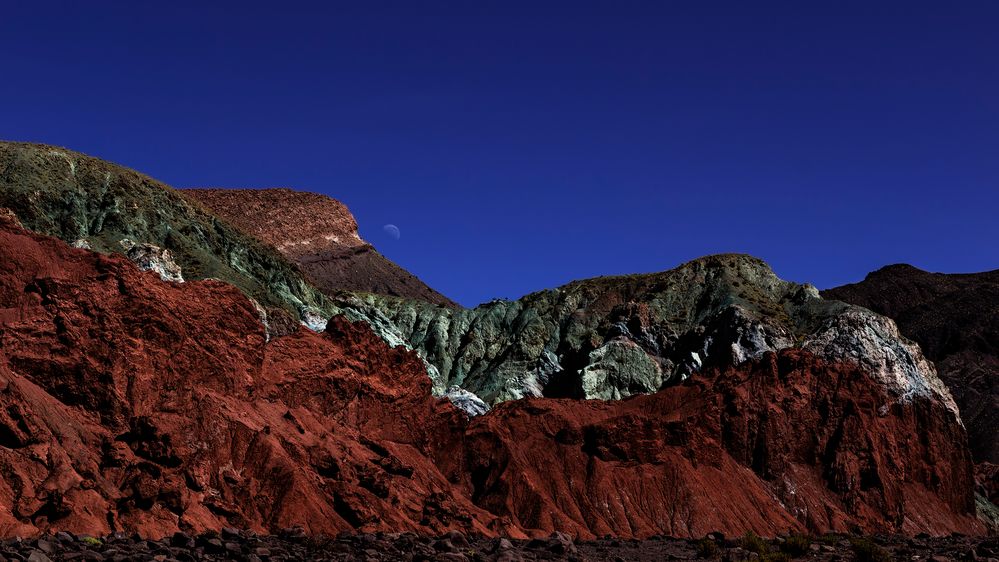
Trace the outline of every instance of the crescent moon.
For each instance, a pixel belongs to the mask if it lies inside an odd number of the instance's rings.
[[[396,240],[400,240],[401,234],[400,229],[396,226],[392,224],[387,224],[383,226],[383,231],[387,234],[392,238]]]

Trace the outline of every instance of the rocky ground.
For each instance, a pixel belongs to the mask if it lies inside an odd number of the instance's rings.
[[[29,540],[13,539],[0,542],[0,559],[39,562],[69,560],[98,561],[179,561],[202,560],[279,561],[289,560],[384,561],[485,561],[508,562],[538,560],[592,561],[603,560],[627,561],[672,560],[749,560],[772,561],[801,560],[853,560],[874,562],[893,560],[927,560],[933,562],[956,560],[995,561],[999,555],[999,539],[955,536],[941,538],[865,537],[830,535],[819,537],[800,536],[765,540],[750,536],[733,539],[714,534],[699,540],[656,538],[645,540],[603,540],[576,542],[561,533],[545,539],[521,540],[476,537],[454,532],[438,537],[421,536],[413,533],[344,535],[333,538],[307,536],[299,529],[289,529],[278,535],[261,536],[227,527],[220,532],[194,536],[180,532],[156,542],[121,533],[100,538],[62,533]]]

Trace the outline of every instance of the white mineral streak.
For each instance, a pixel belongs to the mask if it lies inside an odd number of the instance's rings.
[[[482,415],[489,411],[489,406],[476,395],[473,393],[457,386],[450,386],[446,392],[446,396],[452,404],[465,412],[471,417]]]
[[[180,283],[184,282],[180,266],[175,263],[171,252],[148,243],[136,243],[128,239],[123,239],[119,242],[127,257],[143,271],[155,271],[163,281]]]

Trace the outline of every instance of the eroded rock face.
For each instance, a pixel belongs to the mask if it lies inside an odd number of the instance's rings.
[[[222,221],[168,186],[132,170],[75,152],[55,147],[25,143],[0,142],[0,206],[10,209],[28,229],[72,243],[77,242],[102,253],[122,253],[121,240],[125,239],[154,246],[168,252],[187,280],[217,278],[234,285],[267,308],[278,308],[297,316],[300,310],[309,307],[323,310],[326,317],[330,316],[324,295],[308,283],[292,264],[270,247]]]
[[[119,241],[127,257],[143,271],[153,271],[159,275],[163,281],[183,283],[182,269],[175,263],[171,252],[150,244],[136,243],[128,239]],[[92,249],[87,245],[74,243],[73,246],[82,249]],[[264,323],[266,318],[261,318]]]
[[[355,219],[344,204],[324,195],[281,188],[267,189],[184,189],[181,194],[206,206],[211,212],[275,248],[298,265],[310,280],[324,292],[356,291],[411,298],[442,306],[457,307],[455,303],[428,286],[415,276],[384,257],[359,236]]]
[[[999,464],[999,270],[973,274],[942,274],[926,272],[907,265],[892,265],[871,273],[862,282],[824,291],[825,296],[859,305],[894,319],[904,335],[918,342],[928,358],[934,361],[942,379],[953,394],[969,432],[970,443],[976,460]]]
[[[945,407],[930,398],[918,397],[902,404],[856,363],[830,363],[802,350],[787,350],[724,369],[710,369],[659,393],[613,402],[539,399],[503,403],[471,423],[466,444],[473,499],[480,505],[525,527],[558,529],[583,536],[611,534],[702,536],[713,529],[738,534],[737,528],[747,524],[770,536],[784,529],[814,532],[880,526],[911,534],[923,525],[964,525],[975,528],[973,495],[968,488],[973,479],[964,431]]]
[[[184,189],[180,193],[205,205],[212,212],[274,247],[283,254],[294,260],[335,248],[354,248],[366,245],[359,235],[357,222],[345,205],[335,199],[319,194],[282,188],[266,189]]]
[[[402,348],[390,348],[365,325],[334,316],[321,334],[302,329],[268,342],[257,307],[233,287],[215,280],[167,284],[123,258],[73,248],[58,240],[36,236],[0,219],[0,467],[0,535],[28,535],[63,529],[103,536],[116,529],[154,537],[230,526],[270,532],[299,525],[307,532],[335,534],[340,530],[439,533],[450,528],[487,535],[539,536],[558,530],[585,538],[610,532],[625,537],[667,534],[699,536],[712,529],[735,535],[751,530],[765,534],[794,529],[978,534],[982,529],[973,517],[971,465],[962,427],[939,400],[917,394],[902,403],[857,363],[831,363],[805,351],[767,352],[736,367],[708,368],[663,391],[622,401],[532,399],[506,403],[471,419],[446,400],[434,398],[420,358]]]
[[[484,414],[490,410],[489,406],[474,394],[457,386],[453,386],[448,389],[445,395],[451,403],[471,417]]]
[[[17,227],[21,227],[22,225],[16,214],[11,209],[0,207],[0,219]]]
[[[0,230],[0,460],[5,475],[0,486],[0,536],[25,535],[58,528],[100,535],[116,530],[137,531],[150,536],[231,526],[273,531],[298,524],[315,533],[364,528],[441,530],[455,526],[483,531],[492,518],[459,494],[432,462],[435,441],[453,442],[465,418],[445,401],[432,398],[422,362],[410,352],[390,349],[365,327],[336,320],[321,335],[304,329],[267,343],[257,308],[234,287],[217,281],[165,283],[125,259],[71,248],[58,240],[35,237],[8,224]]]
[[[532,294],[516,301],[495,301],[472,309],[454,310],[437,308],[417,301],[365,295],[341,296],[336,305],[350,317],[368,322],[389,342],[410,344],[433,366],[434,390],[440,394],[450,386],[460,386],[492,404],[528,396],[615,399],[652,392],[681,382],[697,370],[739,364],[782,349],[803,348],[826,360],[859,362],[900,400],[907,401],[916,396],[933,398],[958,415],[951,396],[917,346],[900,336],[892,321],[865,309],[821,298],[814,287],[783,281],[761,260],[742,255],[722,255],[701,258],[664,273],[591,279]]]

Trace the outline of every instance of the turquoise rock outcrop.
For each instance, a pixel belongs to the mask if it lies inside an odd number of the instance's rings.
[[[409,345],[428,361],[436,393],[444,394],[454,386],[472,392],[489,404],[531,396],[619,399],[677,384],[703,367],[736,364],[769,352],[797,346],[827,359],[859,362],[902,400],[917,395],[936,395],[956,414],[952,398],[917,346],[900,335],[892,321],[863,308],[821,298],[814,286],[781,280],[764,261],[745,255],[719,255],[700,258],[663,273],[594,278],[535,293],[514,301],[498,300],[470,309],[451,309],[417,301],[364,294],[340,295],[335,304],[339,311],[370,323],[389,343]]]

